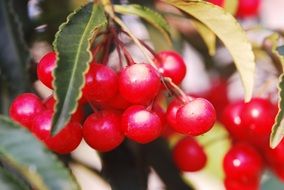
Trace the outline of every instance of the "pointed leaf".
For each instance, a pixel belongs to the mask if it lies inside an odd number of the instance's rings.
[[[85,81],[84,76],[89,66],[89,63],[92,59],[92,55],[89,49],[90,49],[91,42],[95,35],[107,22],[103,7],[99,4],[89,3],[89,4],[69,15],[66,22],[60,26],[58,33],[56,34],[56,38],[54,42],[54,47],[57,54],[57,66],[54,72],[55,79],[54,84],[55,99],[57,100],[55,115],[54,114],[52,133],[54,134],[61,130],[69,120],[72,113],[76,110],[77,102],[80,98],[82,94],[81,91]]]
[[[133,4],[131,5],[116,5],[114,6],[115,12],[123,14],[127,14],[136,15],[140,17],[145,20],[151,24],[157,29],[159,30],[169,44],[171,44],[170,33],[170,28],[167,22],[163,17],[163,16],[159,14],[159,13],[148,8],[137,4]]]
[[[215,33],[214,33],[207,27],[203,24],[197,21],[193,21],[195,20],[192,21],[195,27],[195,28],[202,38],[206,45],[208,49],[209,53],[211,56],[215,54],[216,52],[216,37]]]
[[[64,168],[63,164],[57,160],[55,156],[44,147],[32,134],[22,127],[12,121],[8,118],[0,115],[0,159],[8,164],[12,167],[16,169],[19,173],[27,179],[34,189],[45,190],[75,190],[79,189],[77,184],[69,172],[66,168]]]
[[[255,67],[254,56],[251,45],[248,40],[246,35],[240,25],[233,16],[227,13],[221,8],[213,5],[204,1],[186,1],[188,2],[177,0],[166,0],[166,2],[188,14],[194,17],[206,26],[216,34],[224,44],[227,48],[231,54],[233,58],[237,68],[240,74],[245,93],[245,100],[248,101],[251,99],[253,90],[254,75]]]
[[[224,8],[225,10],[233,15],[235,15],[236,12],[238,7],[238,2],[240,1],[236,0],[225,0],[224,3]]]
[[[2,168],[0,168],[0,184],[1,190],[28,190],[28,186],[11,174],[7,171]]]
[[[277,146],[281,141],[283,139],[284,133],[284,75],[283,73],[280,77],[279,81],[280,81],[278,86],[279,92],[279,101],[278,103],[279,111],[276,117],[275,124],[273,125],[271,134],[270,139],[270,147],[273,148],[277,147]]]

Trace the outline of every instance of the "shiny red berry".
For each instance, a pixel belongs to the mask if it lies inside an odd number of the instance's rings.
[[[177,132],[190,135],[194,135],[195,136],[203,134],[210,130],[213,126],[215,122],[216,118],[216,114],[215,110],[213,106],[210,102],[205,99],[201,98],[196,98],[182,106],[177,110],[176,117],[176,125],[174,125],[174,128]]]
[[[71,118],[71,121],[75,122],[79,122],[80,123],[84,120],[85,116],[85,114],[84,105],[83,105],[79,103],[79,107],[78,105],[77,109],[75,113],[74,112]],[[46,99],[45,99],[43,103],[45,107],[46,108],[52,110],[54,110],[55,102],[54,96],[52,95],[51,95]]]
[[[153,67],[151,65],[147,64],[134,64],[123,69],[120,74],[119,79],[119,90],[121,94],[125,99],[131,103],[144,104],[146,104],[155,97],[158,93],[160,89],[160,79],[157,73]]]
[[[269,137],[271,130],[271,129],[274,123],[277,108],[268,101],[270,100],[258,98],[253,98],[250,102],[246,103],[242,109],[241,114],[242,125],[244,126],[248,137],[248,140],[253,143],[253,144],[262,146],[269,143]]]
[[[186,71],[186,65],[183,59],[177,52],[168,50],[170,51],[162,51],[157,54],[155,60],[155,62],[158,67],[159,71],[164,77],[168,77],[172,79],[172,81],[176,84],[180,84],[184,77],[185,77]]]
[[[250,181],[254,181],[259,180],[263,170],[263,161],[261,156],[251,145],[243,143],[239,143],[234,145],[233,146],[226,154],[223,161],[223,165],[225,173],[228,178],[233,179],[241,183],[249,183]]]
[[[172,100],[170,104],[168,106],[166,116],[167,124],[168,122],[169,126],[173,128],[174,129],[175,129],[176,123],[176,114],[178,109],[182,106],[183,106],[183,104],[179,99],[176,99]]]
[[[174,146],[172,154],[173,154],[173,159],[177,166],[181,171],[185,171],[192,172],[200,170],[205,166],[207,161],[207,157],[202,147],[194,138],[190,137],[186,137],[181,140]]]
[[[37,66],[37,75],[39,80],[44,84],[51,89],[53,88],[52,85],[53,78],[52,73],[56,65],[56,53],[54,52],[49,52],[41,59]]]
[[[31,131],[42,141],[46,144],[49,149],[56,152],[60,154],[64,154],[69,153],[75,149],[80,143],[82,139],[82,131],[81,126],[79,123],[75,122],[71,122],[66,125],[59,133],[54,136],[51,136],[51,131],[50,133],[51,128],[53,112],[52,110],[45,110],[37,115],[34,119],[32,124],[32,128]]]
[[[9,116],[14,120],[18,122],[24,126],[30,129],[32,122],[33,118],[39,113],[44,110],[44,107],[39,97],[32,93],[23,93],[15,98],[13,102],[11,104],[9,111]]]
[[[86,75],[86,81],[85,85],[83,89],[83,95],[87,100],[92,101],[103,102],[109,100],[115,96],[117,92],[118,84],[118,77],[116,73],[110,68],[107,66],[101,64],[95,63],[91,63],[89,70]]]
[[[246,183],[243,183],[237,180],[233,179],[227,177],[226,179],[225,177],[224,183],[226,190],[259,190],[260,188],[260,180],[252,180]]]
[[[126,136],[136,142],[144,144],[150,142],[154,140],[160,136],[162,131],[162,126],[161,121],[158,115],[154,112],[148,111],[144,106],[134,105],[125,110],[125,111],[122,116],[122,128]]]
[[[241,116],[240,116],[245,103],[242,101],[238,101],[228,105],[224,110],[221,116],[221,121],[230,133],[234,139],[239,140],[247,140],[247,131],[243,125],[242,124]]]
[[[224,6],[224,0],[206,0],[211,3],[219,6],[222,7]]]
[[[247,17],[256,16],[258,14],[261,2],[260,0],[239,0],[238,3],[238,7],[236,15],[240,17]]]
[[[112,111],[102,111],[100,112],[96,112],[92,114],[88,117],[84,123],[83,128],[83,137],[85,141],[86,141],[88,145],[97,150],[103,152],[109,151],[115,148],[121,144],[124,139],[124,136],[121,130],[120,117],[118,114]]]

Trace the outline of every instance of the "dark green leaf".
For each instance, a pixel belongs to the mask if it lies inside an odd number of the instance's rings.
[[[26,91],[29,87],[29,80],[28,67],[27,63],[29,62],[30,58],[29,52],[25,42],[24,35],[22,32],[22,27],[17,15],[14,9],[13,2],[15,1],[0,1],[0,34],[1,38],[0,43],[0,67],[3,75],[8,84],[9,95],[15,97],[18,93]],[[20,3],[23,4],[23,9],[28,8],[24,6],[26,4]]]
[[[136,15],[140,17],[145,20],[151,24],[157,29],[158,29],[167,41],[170,45],[171,44],[170,33],[170,28],[167,22],[163,17],[163,16],[159,14],[159,13],[148,8],[137,4],[133,4],[131,5],[115,5],[114,8],[115,12],[117,12],[123,14],[129,14]]]
[[[1,190],[28,190],[28,186],[14,176],[10,173],[2,168],[0,168],[0,184]]]
[[[79,189],[78,185],[70,174],[68,169],[64,168],[63,164],[57,160],[55,156],[50,152],[29,132],[25,129],[12,121],[6,117],[0,115],[0,158],[1,160],[17,170],[32,186],[34,189],[45,190],[75,190]]]
[[[99,4],[88,3],[89,4],[69,15],[66,22],[60,26],[58,33],[56,34],[56,38],[54,42],[54,48],[57,54],[57,66],[54,72],[55,77],[54,86],[55,99],[57,100],[55,114],[53,120],[53,124],[52,133],[54,134],[61,130],[69,120],[72,113],[76,110],[77,102],[82,95],[81,90],[84,84],[84,76],[89,66],[89,63],[92,59],[92,55],[90,51],[91,42],[95,35],[107,22],[103,7]]]
[[[253,90],[254,76],[255,67],[254,56],[251,45],[244,31],[240,25],[234,17],[226,12],[222,8],[213,5],[205,1],[187,0],[189,1],[173,0],[166,0],[167,3],[194,17],[206,26],[217,35],[227,48],[231,54],[236,66],[238,71],[239,71],[245,94],[245,101],[249,101],[251,99]]]

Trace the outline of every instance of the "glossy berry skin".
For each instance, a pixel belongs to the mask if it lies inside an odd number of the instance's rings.
[[[85,77],[86,77],[86,83],[83,89],[83,95],[87,100],[92,101],[103,102],[108,100],[115,96],[117,92],[118,85],[117,80],[118,82],[118,77],[116,73],[110,68],[107,66],[93,62],[90,65],[89,71],[87,73]]]
[[[167,77],[171,78],[174,83],[179,85],[185,76],[186,72],[186,65],[183,59],[177,52],[168,50],[170,51],[162,51],[157,54],[155,59],[155,63],[158,67],[159,72],[165,77]]]
[[[89,116],[84,123],[83,128],[83,137],[87,144],[93,148],[101,152],[106,152],[111,150],[115,148],[121,144],[124,139],[124,136],[121,130],[120,117],[118,114],[112,111],[108,111],[104,110],[106,111],[96,112],[94,113]]]
[[[81,126],[79,123],[75,122],[71,122],[64,127],[59,133],[54,136],[51,136],[51,134],[50,129],[51,131],[52,115],[53,115],[52,110],[45,110],[37,115],[34,119],[32,124],[32,128],[31,130],[35,135],[37,137],[46,144],[49,149],[57,153],[62,154],[70,153],[72,151],[79,145],[82,139],[82,131]]]
[[[37,66],[37,75],[39,80],[49,88],[52,89],[52,83],[53,79],[52,72],[54,69],[56,65],[56,53],[54,52],[49,52],[41,59]]]
[[[130,139],[139,143],[143,144],[148,143],[154,140],[160,136],[162,131],[162,126],[161,121],[158,115],[154,112],[153,112],[146,110],[144,106],[136,105],[134,105],[125,110],[124,114],[123,112],[121,123],[122,121],[122,128],[124,132],[125,135]]]
[[[209,2],[218,6],[223,7],[224,5],[224,0],[206,0]]]
[[[190,137],[185,137],[176,144],[173,149],[172,156],[173,154],[173,159],[176,165],[181,171],[192,172],[200,170],[205,166],[207,161],[207,157],[203,149],[194,138]]]
[[[216,114],[215,110],[213,106],[210,102],[205,99],[201,98],[196,98],[182,106],[177,110],[176,117],[176,125],[174,125],[174,128],[177,132],[189,135],[191,135],[195,136],[203,134],[208,131],[212,128],[215,122],[216,118]]]
[[[76,112],[72,114],[71,121],[74,122],[79,122],[79,123],[83,122],[83,121],[85,117],[85,112],[84,107],[83,105],[79,103],[79,107],[78,105]],[[55,102],[54,96],[52,95],[51,95],[46,99],[45,99],[43,103],[45,107],[46,108],[52,110],[54,110]]]
[[[40,98],[34,94],[32,93],[23,93],[15,98],[11,105],[9,109],[9,116],[14,120],[18,122],[24,126],[30,129],[32,122],[33,118],[39,113],[44,110],[44,106],[42,103]]]
[[[123,69],[120,74],[119,77],[119,90],[121,94],[125,99],[131,103],[142,104],[146,104],[155,97],[158,93],[160,89],[160,79],[157,73],[153,67],[151,65],[147,64],[134,64]]]
[[[225,178],[224,183],[226,190],[259,190],[260,188],[260,180],[256,180],[250,181],[247,183],[243,183],[239,181],[229,178]]]
[[[182,106],[183,106],[183,104],[179,99],[175,99],[173,100],[172,100],[168,106],[166,116],[166,120],[170,127],[172,127],[174,129],[176,125],[176,114],[178,109]]]
[[[221,116],[221,121],[230,133],[234,139],[239,140],[246,140],[247,138],[247,132],[245,128],[242,124],[241,113],[243,108],[245,104],[243,101],[238,101],[228,105],[224,110]]]
[[[245,128],[248,138],[249,141],[256,145],[262,146],[269,143],[269,137],[271,130],[272,126],[273,126],[277,108],[269,102],[269,100],[258,98],[253,98],[250,102],[245,104],[241,112],[241,116],[242,124]]]
[[[261,1],[259,0],[239,0],[238,5],[237,13],[235,14],[239,17],[243,17],[242,18],[246,17],[250,17],[255,16],[257,15],[259,10]]]
[[[280,166],[283,166],[284,156],[284,141],[282,140],[280,144],[277,147],[273,149],[268,146],[265,147],[264,151],[265,157],[268,163],[274,168],[280,168]],[[282,167],[283,173],[284,174],[284,167]],[[282,176],[284,177],[284,175]]]
[[[254,181],[259,180],[260,177],[262,173],[263,167],[263,163],[262,158],[260,155],[251,145],[243,143],[239,143],[232,146],[230,150],[229,150],[225,156],[223,161],[223,165],[225,173],[228,178],[233,179],[241,183],[249,183],[250,181]]]
[[[127,108],[131,105],[128,101],[123,98],[120,93],[117,93],[114,97],[107,101],[108,102],[103,103],[103,107],[108,108],[109,108],[109,107],[114,109],[123,110]]]

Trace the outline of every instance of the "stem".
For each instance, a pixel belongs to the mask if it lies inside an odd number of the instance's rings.
[[[129,29],[122,21],[120,18],[115,15],[112,5],[110,1],[111,0],[102,0],[102,2],[104,6],[106,12],[110,17],[115,22],[121,27],[124,32],[128,34],[128,35],[138,47],[139,47],[143,54],[146,58],[149,63],[152,66],[156,69],[158,70],[153,60],[149,57],[145,48],[140,42],[133,34]]]
[[[169,90],[174,93],[174,95],[178,98],[184,103],[186,103],[192,100],[192,98],[191,98],[184,93],[177,85],[172,82],[171,78],[167,77],[162,77],[162,81],[168,90]]]

